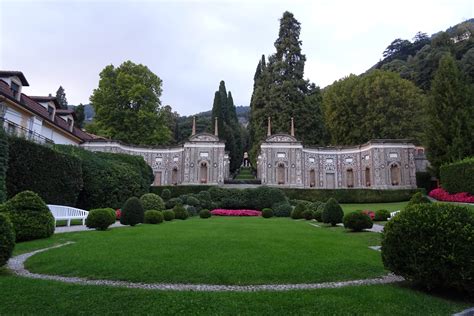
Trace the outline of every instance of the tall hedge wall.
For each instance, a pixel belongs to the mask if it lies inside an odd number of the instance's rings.
[[[474,157],[470,157],[460,161],[448,164],[441,166],[440,171],[440,178],[442,187],[450,193],[467,192],[474,196]]]
[[[55,204],[75,206],[78,196],[83,184],[82,179],[82,171],[80,162],[78,158],[59,152],[55,149],[34,143],[21,138],[8,137],[9,150],[8,169],[6,175],[6,185],[9,199],[18,193],[27,190],[33,191],[39,195],[47,204]]]
[[[8,139],[6,134],[3,128],[0,128],[0,204],[6,201],[6,197],[7,199],[6,178],[6,173],[8,166]],[[2,120],[0,122],[3,124]]]
[[[410,199],[413,194],[420,191],[419,189],[386,190],[360,189],[336,189],[332,190],[328,189],[305,189],[283,188],[278,188],[290,199],[296,199],[314,201],[326,201],[332,197],[341,203],[370,203],[393,202],[406,201]],[[208,190],[214,186],[190,185],[184,186],[159,186],[151,187],[150,191],[160,195],[164,189],[170,189],[172,197],[177,197],[183,194],[199,193],[199,192]]]
[[[77,206],[82,209],[107,208],[105,207],[119,208],[124,204],[127,199],[134,196],[138,197],[149,191],[149,187],[153,180],[153,174],[151,169],[145,162],[142,157],[119,154],[91,152],[76,146],[58,145],[54,147],[61,151],[77,157],[80,161],[82,168],[83,188],[78,197]]]

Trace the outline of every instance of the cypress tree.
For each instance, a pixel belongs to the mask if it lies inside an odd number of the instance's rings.
[[[142,205],[140,201],[137,197],[130,197],[125,203],[122,209],[120,220],[120,224],[134,226],[139,223],[144,223],[144,210]]]
[[[67,109],[68,107],[68,103],[66,97],[65,91],[63,87],[61,85],[56,92],[56,97],[58,102],[60,105],[61,109]]]
[[[465,157],[474,155],[474,131],[473,90],[473,86],[463,81],[463,77],[458,68],[454,59],[450,54],[447,54],[440,59],[439,67],[435,74],[431,87],[427,104],[427,124],[425,136],[425,145],[427,149],[427,156],[431,164],[433,172],[439,176],[439,168],[442,164],[462,159]]]
[[[265,138],[267,117],[272,117],[272,133],[289,133],[291,117],[295,118],[296,132],[296,137],[307,144],[322,145],[326,142],[326,136],[322,119],[320,89],[303,78],[306,58],[301,49],[302,42],[299,38],[301,29],[300,24],[290,12],[285,12],[280,20],[279,36],[275,42],[276,53],[269,57],[268,64],[263,56],[259,63],[254,78],[254,89],[251,102],[251,120],[250,124],[252,148],[250,152],[254,159],[261,141]]]

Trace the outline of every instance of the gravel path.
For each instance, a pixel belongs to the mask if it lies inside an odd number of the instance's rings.
[[[138,283],[124,281],[102,280],[94,280],[78,277],[66,277],[54,275],[48,275],[32,273],[25,268],[24,263],[27,259],[34,255],[48,250],[65,246],[74,242],[68,242],[66,243],[38,250],[13,257],[8,262],[7,267],[15,274],[19,276],[36,279],[49,280],[84,285],[94,285],[153,290],[192,291],[227,292],[245,292],[268,291],[283,291],[312,289],[335,288],[350,286],[381,284],[385,284],[403,281],[402,277],[397,276],[390,274],[380,278],[358,280],[335,282],[331,282],[307,284],[279,284],[257,285],[247,285],[243,286],[233,285],[220,285],[190,284]]]
[[[54,233],[56,234],[73,232],[84,231],[93,231],[96,229],[86,227],[85,225],[74,225],[72,226],[64,226],[56,227]],[[124,225],[120,224],[119,220],[115,223],[108,227],[110,228],[123,227],[127,227]]]

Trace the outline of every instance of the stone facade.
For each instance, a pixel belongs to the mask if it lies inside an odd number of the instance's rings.
[[[276,134],[267,137],[261,146],[261,150],[257,163],[257,175],[264,185],[275,185],[289,187],[330,189],[345,188],[401,189],[416,188],[416,178],[417,164],[421,170],[426,167],[426,160],[423,153],[411,143],[405,140],[373,140],[363,145],[351,147],[332,147],[306,148],[293,136],[285,134]]]
[[[150,148],[125,145],[116,141],[100,140],[96,140],[84,142],[81,146],[88,150],[95,151],[118,153],[122,153],[142,156],[152,169],[155,177],[153,185],[164,185],[209,184],[223,184],[225,178],[229,177],[229,160],[228,156],[225,152],[225,144],[215,135],[205,133],[201,133],[192,136],[181,146],[163,148],[151,147]]]

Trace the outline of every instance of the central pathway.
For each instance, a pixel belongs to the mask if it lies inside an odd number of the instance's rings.
[[[8,262],[7,267],[16,275],[34,279],[49,280],[84,285],[93,285],[143,289],[149,290],[176,291],[197,291],[220,292],[245,292],[268,291],[284,291],[313,289],[336,288],[351,286],[394,283],[405,280],[401,277],[390,274],[380,278],[367,279],[347,281],[301,284],[279,284],[257,285],[218,285],[196,284],[178,284],[156,283],[139,283],[123,281],[105,280],[95,280],[79,277],[68,277],[33,273],[27,270],[24,265],[25,261],[34,255],[48,250],[65,246],[74,242],[68,242],[66,243],[38,250],[13,257]]]

